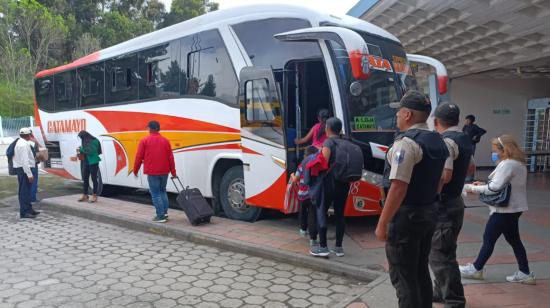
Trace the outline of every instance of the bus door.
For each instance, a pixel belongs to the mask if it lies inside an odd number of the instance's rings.
[[[286,155],[285,132],[283,120],[283,113],[279,86],[275,81],[272,69],[267,67],[244,67],[240,73],[239,97],[241,121],[241,141],[245,187],[245,197],[247,205],[271,208],[282,211],[287,178],[286,169]]]

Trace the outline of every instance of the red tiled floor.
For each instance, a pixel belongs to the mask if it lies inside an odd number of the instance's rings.
[[[465,286],[465,294],[468,302],[467,307],[547,307],[550,302],[550,280],[538,280],[536,285],[527,285],[506,283],[492,284],[473,284]]]

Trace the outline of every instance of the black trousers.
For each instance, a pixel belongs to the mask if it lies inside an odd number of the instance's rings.
[[[438,213],[438,219],[432,239],[432,245],[429,259],[431,268],[434,275],[434,297],[441,298],[446,308],[455,307],[465,307],[466,300],[465,299],[463,286],[461,282],[461,276],[456,258],[457,242],[458,236],[463,225],[464,211],[465,206],[462,197],[458,197],[453,199],[441,202],[440,209]]]
[[[492,254],[496,243],[501,234],[503,234],[506,240],[513,249],[520,270],[525,274],[529,274],[530,272],[526,251],[520,237],[518,222],[522,212],[518,212],[514,213],[493,213],[487,222],[483,238],[483,244],[476,260],[473,264],[477,270],[482,270],[486,263]]]
[[[428,264],[432,238],[437,220],[437,209],[435,204],[432,205],[416,206],[402,205],[390,223],[388,229],[386,245],[386,253],[389,265],[389,273],[392,284],[395,288],[400,308],[432,308],[432,281],[430,275]]]
[[[89,182],[90,176],[91,176],[93,187],[93,194],[97,194],[98,182],[98,173],[99,169],[97,164],[90,165],[85,162],[82,165],[83,190],[83,194],[88,195],[89,189]]]
[[[308,199],[300,202],[300,208],[299,212],[300,226],[301,230],[308,230],[309,235],[311,240],[316,240],[318,234],[317,223],[317,219],[316,206],[311,199]]]
[[[24,172],[23,168],[13,168],[16,172],[18,181],[18,199],[20,207],[20,215],[21,217],[27,214],[31,214],[33,212],[31,202],[31,191],[32,183],[29,183],[29,179],[25,172]]]
[[[344,214],[345,206],[349,191],[350,183],[339,182],[332,179],[327,176],[324,180],[323,188],[320,194],[319,203],[317,207],[317,220],[319,232],[319,242],[321,247],[327,247],[327,224],[328,210],[332,203],[334,211],[336,230],[336,241],[335,245],[342,248],[342,244],[345,230],[345,223]]]

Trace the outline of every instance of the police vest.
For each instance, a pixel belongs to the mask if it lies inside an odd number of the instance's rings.
[[[464,185],[464,181],[466,176],[473,150],[471,139],[468,135],[462,132],[451,131],[447,131],[442,134],[442,138],[448,138],[454,141],[458,145],[459,154],[453,163],[453,170],[452,177],[449,183],[445,184],[441,193],[441,197],[443,201],[456,198],[460,196]]]
[[[419,129],[411,129],[399,135],[396,139],[397,140],[407,137],[413,140],[421,147],[423,154],[421,161],[414,166],[403,205],[420,206],[433,204],[437,199],[437,192],[439,185],[445,161],[449,155],[448,150],[443,140],[439,134],[435,132]],[[391,168],[387,159],[386,164],[383,184],[388,191],[390,184],[389,175]]]

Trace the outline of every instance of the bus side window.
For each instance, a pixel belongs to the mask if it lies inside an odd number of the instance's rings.
[[[80,94],[81,98],[80,102],[80,106],[83,107],[99,106],[104,104],[104,63],[99,63],[95,64],[92,64],[78,69],[78,78],[80,82],[81,93]]]
[[[198,95],[202,96],[215,97],[231,105],[237,105],[237,101],[238,83],[236,74],[221,36],[217,30],[208,30],[181,39],[181,55],[182,71],[180,85],[180,93],[183,95]]]
[[[76,70],[72,70],[60,73],[59,73],[54,76],[54,82],[56,107],[56,111],[67,110],[72,110],[76,109],[76,102],[77,98],[76,93]]]
[[[136,53],[113,59],[106,61],[106,79],[105,83],[110,85],[110,90],[106,92],[105,102],[108,104],[112,103],[127,102],[138,100],[138,84],[137,79],[139,78],[138,71],[138,57]]]
[[[35,80],[35,90],[38,107],[42,110],[47,111],[54,111],[54,91],[53,76],[49,76]]]
[[[174,97],[179,95],[180,73],[181,69],[179,59],[179,40],[168,43],[139,52],[139,99],[161,98]]]

